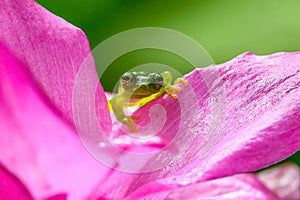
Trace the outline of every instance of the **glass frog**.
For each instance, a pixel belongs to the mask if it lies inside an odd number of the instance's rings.
[[[113,113],[118,121],[122,123],[127,125],[131,133],[136,133],[137,129],[134,120],[138,120],[140,118],[137,116],[127,116],[124,112],[125,107],[134,106],[142,107],[142,106],[166,93],[176,99],[179,97],[173,91],[180,92],[181,88],[177,86],[171,85],[173,77],[170,71],[166,71],[161,73],[137,72],[128,72],[124,73],[120,79],[118,94],[108,101],[109,108]],[[188,82],[182,78],[179,78],[175,80],[174,84],[181,83],[185,86],[187,86]]]

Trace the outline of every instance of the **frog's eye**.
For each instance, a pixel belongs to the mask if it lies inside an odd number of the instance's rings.
[[[122,80],[124,81],[128,81],[132,79],[132,77],[127,75],[123,75],[125,76],[122,76]]]
[[[126,72],[126,73],[122,75],[120,83],[121,83],[121,84],[124,88],[128,88],[132,86],[134,83],[134,77],[132,73],[128,72]]]
[[[163,77],[159,74],[156,73],[152,74],[152,77],[155,83],[162,85],[163,85],[164,79],[163,81]]]
[[[156,76],[155,81],[159,83],[163,83],[163,79],[160,75],[159,77],[157,77]]]

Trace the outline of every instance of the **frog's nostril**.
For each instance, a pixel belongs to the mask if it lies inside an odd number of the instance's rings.
[[[155,84],[155,88],[158,90],[162,88],[162,85],[160,84]]]

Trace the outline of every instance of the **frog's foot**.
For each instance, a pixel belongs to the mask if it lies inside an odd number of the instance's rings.
[[[167,86],[166,85],[165,90],[167,93],[168,94],[174,98],[174,99],[178,99],[178,97],[174,92],[174,91],[179,92],[181,92],[181,88],[180,87],[169,85],[171,86]]]
[[[185,86],[188,86],[188,83],[185,79],[181,78],[177,78],[174,83],[175,84],[181,83]]]
[[[178,95],[174,94],[174,91],[179,92],[181,92],[182,88],[181,90],[181,87],[170,85],[168,86],[166,86],[165,89],[166,92],[175,99],[178,99]],[[189,85],[188,84],[188,83],[185,79],[181,78],[177,78],[174,83],[175,84],[181,83],[182,84],[185,86]]]

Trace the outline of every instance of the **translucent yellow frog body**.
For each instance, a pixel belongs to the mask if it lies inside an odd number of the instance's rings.
[[[124,112],[125,107],[134,106],[142,107],[142,106],[166,93],[176,99],[179,97],[173,91],[180,92],[182,88],[175,86],[171,85],[173,77],[171,73],[166,71],[162,73],[135,72],[127,72],[123,74],[120,80],[119,89],[118,94],[108,101],[109,108],[114,114],[117,120],[122,123],[127,125],[131,133],[136,133],[137,129],[134,120],[138,120],[140,118],[136,116],[127,116]],[[181,78],[175,80],[174,84],[178,83],[182,83],[186,87],[188,85],[187,81]]]

